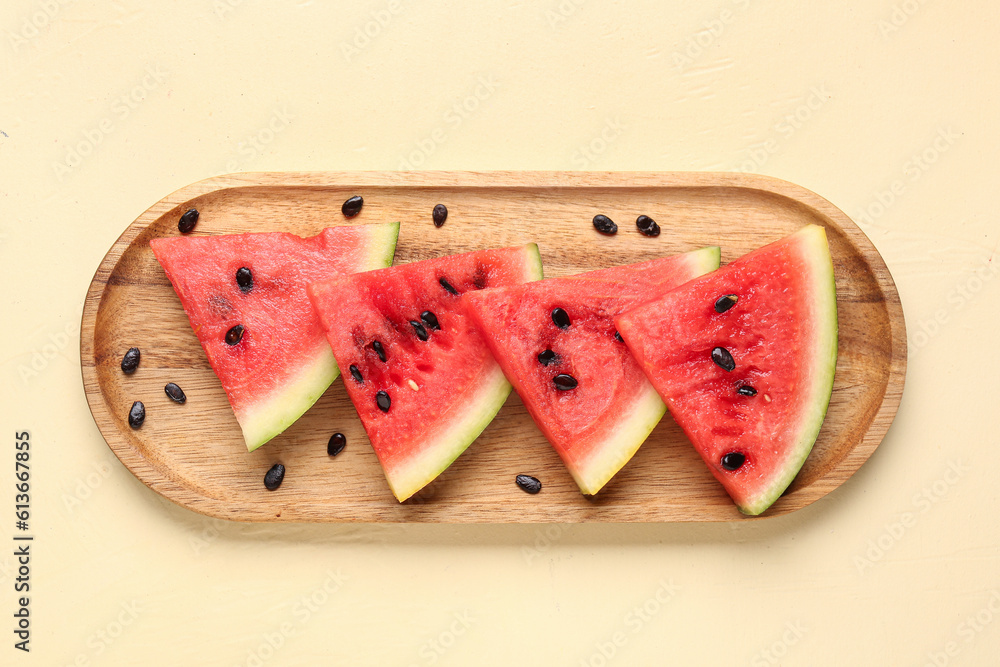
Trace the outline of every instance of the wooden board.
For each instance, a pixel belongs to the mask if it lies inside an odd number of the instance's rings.
[[[817,195],[793,184],[757,175],[704,173],[478,172],[359,172],[355,173],[265,173],[222,176],[193,184],[159,201],[128,227],[99,266],[87,295],[81,329],[81,358],[85,389],[95,421],[115,455],[147,486],[178,504],[208,515],[243,521],[360,522],[552,522],[721,521],[743,519],[671,418],[667,415],[628,465],[593,499],[583,496],[514,393],[491,425],[449,469],[414,498],[400,505],[393,497],[340,380],[292,427],[257,451],[247,454],[237,422],[177,299],[148,245],[151,238],[176,234],[179,215],[192,206],[202,212],[195,235],[281,230],[309,236],[330,225],[401,220],[396,264],[476,249],[538,242],[547,278],[719,245],[724,263],[813,222],[826,226],[834,260],[839,308],[839,356],[831,406],[817,443],[795,482],[764,516],[782,515],[814,502],[844,482],[870,456],[888,430],[901,398],[906,360],[905,326],[898,295],[886,266],[868,239],[845,214]],[[273,493],[263,488],[263,474],[277,461],[288,468],[283,486]],[[640,236],[633,223],[638,214],[652,215],[664,231],[657,239]],[[616,237],[599,236],[590,223],[595,213],[605,213],[620,224]],[[132,345],[143,350],[139,371],[127,377],[118,368],[123,354]],[[540,495],[527,495],[513,483],[517,473],[533,474],[545,484]],[[129,428],[126,415],[134,399],[145,403],[148,417],[140,430]],[[357,193],[366,199],[362,214],[348,222],[340,212],[343,201]],[[326,441],[337,430],[347,435],[348,448],[336,458],[326,456]],[[173,404],[162,391],[167,382],[177,382],[189,396],[186,405]],[[449,207],[448,221],[440,230],[431,223],[431,209],[439,202]]]

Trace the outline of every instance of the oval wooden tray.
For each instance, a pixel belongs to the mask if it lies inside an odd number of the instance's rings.
[[[793,485],[764,516],[783,515],[816,501],[844,482],[871,455],[889,428],[901,398],[906,360],[905,326],[898,294],[882,258],[861,230],[841,211],[812,192],[786,182],[755,175],[710,173],[470,172],[359,172],[351,173],[253,173],[212,178],[181,189],[152,206],[125,230],[99,266],[86,298],[80,332],[83,382],[94,419],[115,455],[147,486],[178,504],[208,515],[243,521],[480,522],[723,521],[743,518],[668,414],[628,465],[593,499],[583,496],[514,393],[489,427],[441,477],[405,504],[395,501],[340,380],[291,428],[255,452],[247,453],[235,418],[168,280],[149,249],[150,238],[175,234],[179,214],[193,205],[202,213],[195,235],[281,230],[310,236],[326,226],[401,220],[396,264],[475,249],[538,242],[547,278],[719,245],[724,263],[812,222],[826,226],[835,266],[839,313],[839,358],[831,405],[817,443]],[[614,238],[597,235],[589,221],[600,211],[618,222],[620,231]],[[657,239],[640,236],[633,223],[638,214],[652,215],[664,230]],[[262,476],[277,461],[287,466],[284,484],[275,492],[265,490]],[[133,345],[142,349],[140,370],[127,377],[118,368],[123,353]],[[513,482],[517,473],[533,474],[545,484],[540,495],[526,495]],[[129,429],[126,416],[134,399],[145,402],[148,417],[140,430]],[[362,214],[348,222],[339,211],[344,200],[357,193],[366,198]],[[336,459],[326,456],[326,441],[337,430],[347,435],[348,447]],[[172,403],[162,391],[166,382],[180,383],[189,398],[184,406]],[[438,230],[431,222],[431,209],[439,202],[449,206],[448,222]]]

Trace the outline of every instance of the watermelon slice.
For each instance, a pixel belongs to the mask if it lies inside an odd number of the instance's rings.
[[[466,297],[481,334],[538,427],[556,450],[584,494],[595,495],[632,457],[666,411],[664,404],[617,336],[613,319],[627,309],[719,267],[719,247],[712,247],[681,255],[533,283],[469,293]],[[556,381],[575,385],[561,390]]]
[[[744,514],[761,514],[783,493],[799,471],[816,440],[830,400],[837,357],[837,312],[833,266],[824,228],[812,224],[789,237],[755,251],[714,272],[620,316],[616,321],[626,344],[701,456]]]
[[[392,262],[399,226],[397,222],[325,229],[313,238],[302,238],[286,233],[252,233],[220,236],[156,238],[149,242],[179,297],[193,329],[225,391],[241,427],[248,450],[253,451],[294,423],[323,393],[339,372],[305,291],[307,283],[333,275],[386,267]]]
[[[541,278],[542,269],[536,244],[521,247],[480,251],[444,257],[315,283],[308,289],[344,378],[346,388],[384,470],[390,488],[399,501],[407,499],[444,471],[472,442],[492,420],[512,389],[470,320],[461,294],[489,287],[511,285]]]

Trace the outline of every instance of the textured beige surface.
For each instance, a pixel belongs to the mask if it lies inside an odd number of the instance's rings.
[[[992,194],[998,150],[997,7],[987,2],[943,3],[894,0],[829,4],[727,0],[705,4],[666,2],[415,3],[404,0],[345,3],[214,0],[168,3],[12,0],[0,9],[0,265],[5,282],[0,333],[0,423],[6,438],[0,480],[0,601],[0,664],[64,665],[580,664],[990,665],[1000,649],[1000,496],[988,473],[997,448],[994,364],[1000,284],[994,256],[1000,237]],[[776,519],[717,525],[443,526],[242,525],[204,518],[159,499],[115,461],[89,415],[81,384],[77,335],[84,294],[96,266],[125,226],[159,198],[200,178],[232,171],[399,169],[749,170],[785,178],[818,192],[855,218],[883,254],[897,282],[908,322],[910,351],[907,386],[895,425],[872,459],[846,484],[809,508]],[[31,655],[14,650],[13,433],[27,428],[32,440]]]

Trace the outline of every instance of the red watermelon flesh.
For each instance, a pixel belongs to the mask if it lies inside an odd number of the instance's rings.
[[[289,427],[319,398],[339,373],[317,317],[306,295],[306,284],[322,278],[388,266],[392,261],[399,227],[398,222],[330,228],[313,237],[303,238],[287,233],[250,233],[235,235],[155,238],[149,243],[179,297],[193,329],[225,391],[242,430],[247,449],[252,451]],[[227,344],[227,333],[239,324],[244,328],[237,344]],[[252,286],[240,286],[236,273],[243,268],[249,269]]]
[[[628,462],[666,411],[663,403],[617,336],[613,318],[628,308],[655,297],[691,279],[719,267],[719,248],[713,247],[677,256],[532,283],[466,294],[481,334],[534,420],[564,462],[583,493],[594,495]],[[574,388],[559,390],[553,378],[566,373],[578,382]],[[563,329],[554,322],[553,311],[558,308],[565,312],[570,324]],[[549,351],[556,356],[541,361],[539,355]]]
[[[789,237],[754,251],[718,270],[625,313],[616,320],[626,344],[715,477],[721,482],[742,512],[753,515],[762,513],[784,492],[802,466],[817,437],[830,400],[837,357],[837,306],[832,262],[824,228],[812,224]],[[732,370],[724,354],[715,348],[724,349],[732,359]]]
[[[521,247],[478,251],[434,259],[314,283],[308,290],[338,364],[348,392],[382,466],[391,489],[399,502],[407,499],[444,471],[475,439],[491,421],[508,396],[511,388],[471,321],[461,293],[541,279],[542,269],[536,244]]]

